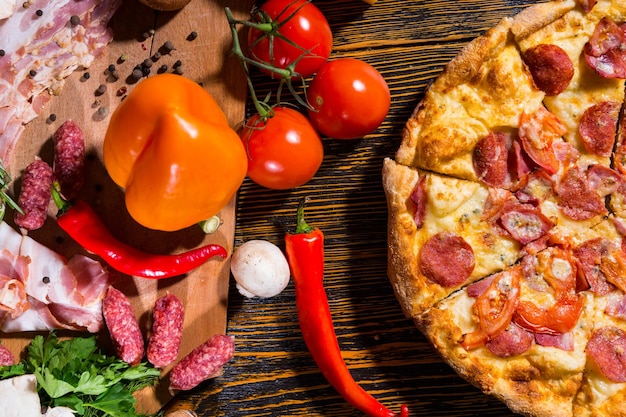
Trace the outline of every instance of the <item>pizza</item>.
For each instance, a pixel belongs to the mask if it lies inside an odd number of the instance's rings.
[[[466,45],[429,86],[405,126],[397,153],[383,162],[382,177],[388,208],[388,275],[402,309],[456,372],[481,390],[502,400],[512,411],[529,416],[626,416],[626,2],[622,0],[559,0],[532,5],[513,17],[506,17],[486,33]]]

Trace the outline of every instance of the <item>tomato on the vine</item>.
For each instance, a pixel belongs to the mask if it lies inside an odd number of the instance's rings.
[[[352,58],[342,58],[330,61],[321,68],[315,76],[308,87],[306,95],[307,101],[311,107],[308,111],[309,117],[316,128],[325,135],[337,139],[352,139],[359,138],[375,130],[384,120],[389,110],[391,98],[388,86],[381,74],[371,65],[363,61]]]
[[[248,34],[248,46],[250,58],[258,62],[264,63],[277,68],[284,69],[293,64],[296,75],[303,78],[310,76],[326,63],[332,48],[332,33],[329,25],[325,17],[319,9],[308,0],[269,0],[260,7],[260,11],[271,19],[270,30],[266,32],[250,26]],[[276,78],[280,78],[277,74],[262,68],[262,70]],[[260,21],[254,23],[263,23],[263,14],[257,14]]]
[[[297,187],[306,183],[316,174],[323,160],[323,144],[318,134],[307,118],[296,110],[285,107],[274,107],[272,116],[266,119],[262,118],[257,114],[247,121],[240,135],[246,149],[248,157],[248,177],[257,184],[270,189],[289,189]]]

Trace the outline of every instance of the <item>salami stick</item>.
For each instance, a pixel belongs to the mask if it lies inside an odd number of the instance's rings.
[[[153,316],[152,333],[149,339],[147,351],[147,355],[148,361],[158,368],[162,368],[172,363],[178,355],[179,349],[181,343],[184,317],[184,307],[180,299],[171,293],[168,293],[156,301],[153,312]]]
[[[59,182],[62,195],[69,200],[76,198],[84,183],[84,173],[85,143],[83,133],[79,126],[71,120],[67,120],[56,131],[54,137],[54,160],[53,167],[56,180]]]
[[[144,356],[144,341],[135,315],[129,300],[124,293],[110,286],[103,301],[103,315],[113,343],[119,358],[132,365],[138,364]]]
[[[18,200],[18,205],[23,212],[15,212],[15,223],[20,227],[27,230],[35,230],[41,227],[44,223],[47,217],[48,209],[51,199],[51,190],[54,178],[53,171],[49,164],[39,158],[37,158],[27,166],[22,176],[21,188]]]

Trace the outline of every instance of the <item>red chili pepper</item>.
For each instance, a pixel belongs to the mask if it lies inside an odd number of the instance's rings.
[[[147,253],[132,247],[118,240],[112,235],[92,208],[85,202],[80,200],[70,203],[62,199],[58,192],[53,189],[53,198],[59,210],[56,221],[63,230],[86,250],[99,256],[113,268],[125,274],[155,279],[167,278],[184,274],[200,266],[210,258],[217,255],[226,258],[227,252],[222,246],[215,244],[206,245],[180,254],[166,255]]]
[[[397,415],[389,410],[363,389],[353,378],[343,358],[335,333],[326,293],[323,285],[324,267],[324,235],[320,229],[311,227],[304,221],[304,204],[298,207],[296,231],[285,235],[286,251],[295,285],[298,316],[303,338],[315,362],[327,380],[347,402],[367,415],[375,417],[393,417]],[[402,404],[400,417],[408,417],[408,407]]]

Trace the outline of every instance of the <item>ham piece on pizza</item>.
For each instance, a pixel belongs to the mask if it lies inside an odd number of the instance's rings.
[[[431,85],[406,124],[395,158],[385,158],[382,173],[388,208],[389,278],[401,307],[450,366],[471,383],[506,403],[514,412],[533,417],[626,416],[626,3],[622,0],[563,0],[538,3],[501,22],[461,50]]]

